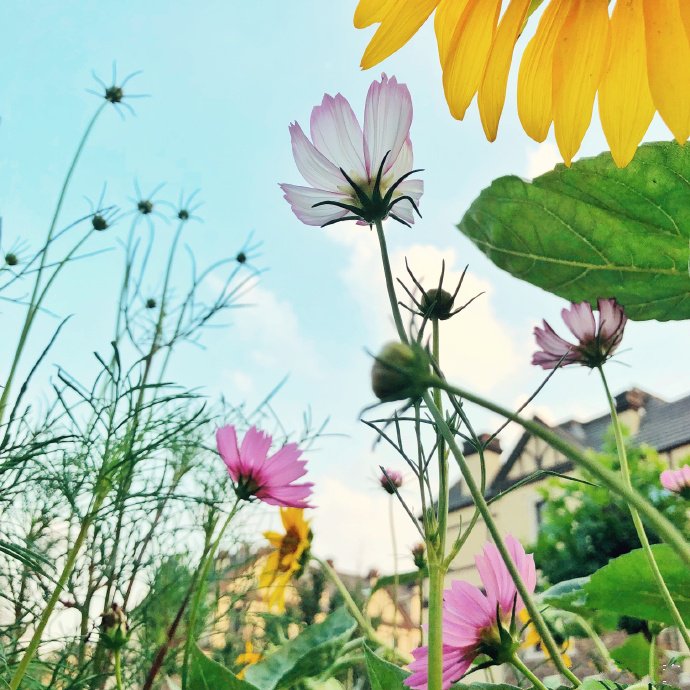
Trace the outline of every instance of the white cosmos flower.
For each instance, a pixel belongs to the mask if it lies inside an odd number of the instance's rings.
[[[310,186],[280,185],[296,216],[306,225],[323,226],[345,220],[357,220],[368,225],[389,217],[408,225],[414,224],[414,215],[423,192],[423,180],[408,178],[414,172],[412,146],[409,134],[413,113],[411,97],[407,86],[383,74],[381,80],[372,82],[367,95],[362,128],[349,103],[340,93],[335,97],[325,94],[321,105],[313,107],[310,124],[311,142],[297,122],[289,126],[296,167]]]

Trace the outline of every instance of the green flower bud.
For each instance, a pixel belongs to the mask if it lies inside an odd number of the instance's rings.
[[[423,349],[417,345],[410,346],[399,342],[387,344],[376,358],[373,366],[371,376],[373,393],[383,402],[409,399],[418,400],[428,387],[429,365],[427,356]]]
[[[107,649],[114,650],[120,650],[127,644],[130,633],[126,614],[122,608],[115,603],[112,603],[110,611],[103,614],[101,622],[101,631],[100,640]]]
[[[19,262],[18,258],[15,254],[10,252],[5,255],[4,260],[5,258],[5,263],[9,266],[16,266]]]
[[[425,546],[422,542],[413,547],[412,552],[413,560],[414,564],[417,569],[422,570],[426,567]]]
[[[433,288],[423,293],[421,304],[423,314],[432,320],[446,320],[450,318],[453,312],[454,298],[450,293],[443,289]]]

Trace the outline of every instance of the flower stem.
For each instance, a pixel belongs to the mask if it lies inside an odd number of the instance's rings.
[[[430,377],[429,386],[439,386],[450,393],[498,414],[517,423],[533,435],[545,441],[554,449],[584,468],[610,490],[620,496],[630,505],[634,506],[661,538],[673,547],[681,558],[690,566],[690,546],[675,526],[652,505],[636,492],[628,488],[618,475],[604,467],[592,457],[582,452],[542,425],[527,419],[489,400],[434,377]]]
[[[542,683],[522,661],[516,653],[511,660],[511,664],[525,676],[533,685],[533,686],[539,690],[547,690],[546,686]]]
[[[443,632],[442,619],[443,591],[445,576],[445,570],[442,563],[436,561],[434,556],[429,551],[429,594],[427,639],[428,649],[428,690],[442,690],[443,684]]]
[[[376,227],[381,253],[382,262],[387,290],[391,304],[391,308],[396,327],[400,340],[404,343],[408,342],[407,334],[404,327],[399,307],[398,306],[388,254],[386,241],[381,220],[376,222]]]
[[[504,562],[514,584],[527,609],[533,623],[559,672],[576,685],[580,684],[579,680],[567,667],[561,658],[558,648],[553,637],[544,620],[542,615],[531,594],[526,587],[509,553],[484,497],[475,480],[461,450],[457,444],[455,437],[427,391],[424,395],[424,400],[435,422],[437,427],[444,436],[450,451],[456,459],[468,489]],[[442,383],[441,379],[436,379],[437,383]]]
[[[577,624],[590,639],[593,643],[594,647],[604,663],[604,666],[599,669],[605,671],[609,668],[615,665],[610,655],[608,650],[600,636],[597,633],[592,625],[582,616],[573,613],[572,615]]]
[[[657,636],[653,634],[650,641],[649,660],[649,674],[651,683],[656,685],[659,681],[658,674],[657,651]]]
[[[391,544],[393,552],[394,568],[393,599],[393,614],[392,627],[393,649],[397,649],[398,637],[397,623],[398,613],[399,579],[398,562],[397,543],[394,520],[394,495],[389,496],[389,521],[391,536]]]
[[[223,535],[240,508],[240,500],[237,498],[232,508],[221,528],[216,538],[211,545],[208,551],[202,558],[195,576],[196,587],[189,612],[187,635],[185,645],[181,678],[182,690],[186,690],[187,686],[190,654],[195,640],[195,630],[197,617],[205,582],[210,568]]]
[[[686,645],[690,648],[690,636],[679,611],[670,593],[661,573],[653,553],[638,510],[634,506],[629,505],[631,516],[640,542],[654,579],[665,603]],[[627,488],[633,491],[630,469],[620,421],[617,413],[615,401],[611,393],[602,367],[598,367],[610,409],[610,413],[613,426],[622,478]]]
[[[117,690],[123,690],[122,676],[121,659],[121,649],[115,649],[113,655],[114,653],[114,672]]]

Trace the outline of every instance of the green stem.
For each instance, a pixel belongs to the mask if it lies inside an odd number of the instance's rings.
[[[443,666],[443,629],[442,625],[443,597],[443,591],[445,576],[445,571],[442,563],[431,560],[434,558],[429,551],[429,594],[427,639],[428,649],[428,690],[442,690],[443,684],[442,670]]]
[[[502,558],[519,594],[523,601],[533,623],[558,670],[567,678],[576,685],[580,684],[579,680],[567,667],[561,658],[558,648],[553,637],[544,620],[542,615],[532,596],[526,587],[509,553],[484,497],[475,480],[461,450],[458,446],[455,437],[427,391],[424,395],[424,400],[438,428],[445,438],[450,451],[456,459],[468,489]],[[435,381],[443,383],[440,378]]]
[[[639,494],[627,487],[617,474],[604,467],[592,457],[582,452],[542,425],[526,419],[499,405],[459,387],[450,384],[436,377],[430,377],[429,386],[439,386],[450,393],[498,414],[517,423],[533,435],[545,441],[553,448],[585,469],[605,486],[638,510],[648,523],[665,542],[672,546],[685,563],[690,567],[690,546],[675,526]]]
[[[650,679],[653,684],[658,684],[659,680],[658,675],[657,650],[657,636],[653,634],[650,642],[649,659],[649,673]]]
[[[123,690],[122,676],[121,659],[121,649],[114,649],[114,670],[116,685],[116,690]]]
[[[376,222],[376,227],[381,253],[382,262],[388,295],[390,300],[392,312],[399,337],[403,343],[407,343],[408,339],[398,304],[390,265],[385,237],[381,220]]]
[[[522,661],[516,653],[511,660],[511,664],[525,676],[533,685],[533,686],[539,690],[547,690],[546,686],[538,679]]]
[[[90,511],[83,521],[76,539],[68,554],[60,576],[54,589],[43,611],[29,643],[8,685],[8,690],[18,690],[29,665],[36,653],[46,627],[63,590],[74,568],[78,556],[89,531],[93,518],[99,509],[105,497],[105,493],[98,493]]]
[[[395,530],[394,517],[394,495],[389,496],[389,520],[391,536],[391,543],[393,551],[394,569],[393,598],[394,607],[392,625],[393,649],[397,649],[398,635],[397,625],[398,611],[399,581],[397,542]]]
[[[439,539],[441,557],[445,558],[446,548],[449,492],[448,474],[449,468],[443,435],[438,434],[438,458],[439,480],[438,509]],[[436,363],[440,368],[440,325],[438,319],[432,319],[432,354]],[[442,401],[442,390],[436,387],[433,391],[433,398],[436,406],[443,414]]]
[[[685,625],[681,615],[665,582],[652,551],[651,546],[638,511],[634,506],[629,505],[631,516],[640,542],[653,576],[663,599],[686,645],[690,648],[690,635]],[[625,485],[629,490],[633,491],[633,487],[625,442],[616,408],[615,401],[611,393],[602,367],[598,367],[610,409],[610,413],[613,426],[622,478]]]
[[[601,670],[605,670],[615,665],[610,655],[608,650],[600,636],[597,633],[592,625],[583,617],[578,614],[572,614],[573,617],[577,624],[591,640],[596,650],[603,660],[605,665]]]
[[[187,635],[185,643],[184,656],[181,676],[182,690],[187,689],[189,660],[192,647],[195,641],[195,630],[197,617],[205,582],[219,544],[227,528],[240,508],[240,500],[237,498],[232,508],[221,528],[216,538],[211,545],[207,553],[203,556],[195,575],[196,587],[189,613]]]
[[[40,290],[42,274],[46,264],[48,251],[54,234],[65,197],[76,166],[90,134],[100,114],[108,103],[104,102],[97,109],[88,124],[83,134],[62,185],[43,249],[39,266],[36,272],[33,290],[25,318],[6,382],[0,397],[0,426],[3,421],[5,411],[7,407],[11,388],[38,306],[36,302]]]

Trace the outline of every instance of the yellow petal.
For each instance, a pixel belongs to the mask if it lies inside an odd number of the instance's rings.
[[[690,134],[690,45],[684,21],[688,16],[689,12],[687,8],[681,13],[680,5],[688,0],[644,0],[644,11],[646,34],[647,60],[649,85],[656,108],[678,142],[683,144]]]
[[[283,537],[280,533],[269,531],[263,533],[263,535],[269,542],[273,548],[279,549],[281,545]]]
[[[452,116],[457,119],[462,120],[468,107],[479,87],[495,32],[501,7],[501,0],[469,0],[465,9],[454,31],[443,68],[443,82],[445,94]]]
[[[648,84],[644,21],[642,0],[618,0],[611,21],[611,49],[608,67],[599,90],[599,110],[601,122],[615,162],[620,167],[625,167],[632,159],[638,146],[650,124],[655,110]]]
[[[488,140],[495,141],[500,118],[505,101],[507,83],[515,44],[520,33],[532,0],[512,0],[505,12],[498,27],[478,93],[478,104],[483,127]]]
[[[438,47],[440,62],[442,66],[445,62],[454,32],[461,18],[468,3],[468,0],[441,0],[436,10],[434,20],[434,25]]]
[[[558,35],[567,17],[570,6],[570,0],[552,0],[542,15],[535,34],[526,47],[521,61],[518,78],[518,114],[525,132],[532,138],[539,142],[544,141],[548,133],[553,117],[552,85],[553,81],[553,55]]]
[[[361,61],[361,68],[367,69],[379,63],[407,43],[424,23],[438,4],[440,0],[396,0],[386,5],[386,11],[376,32],[366,49]]]
[[[360,0],[355,11],[353,21],[355,28],[361,29],[382,21],[389,7],[396,0]]]
[[[553,78],[553,119],[556,140],[566,165],[570,165],[573,157],[577,152],[591,121],[594,99],[607,64],[609,45],[609,27],[608,0],[571,0],[571,9],[558,37],[554,55]]]

